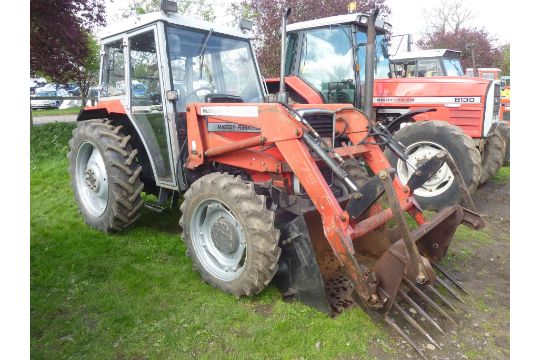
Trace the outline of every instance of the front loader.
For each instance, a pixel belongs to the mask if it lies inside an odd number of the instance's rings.
[[[176,204],[182,194],[180,226],[183,240],[194,267],[206,282],[237,297],[258,294],[273,280],[286,298],[296,299],[332,315],[356,304],[397,331],[423,355],[421,350],[400,323],[406,321],[437,347],[437,341],[399,304],[408,303],[438,331],[443,329],[421,306],[428,306],[443,317],[453,321],[444,306],[453,306],[434,286],[444,286],[454,293],[459,283],[447,276],[443,279],[435,275],[445,273],[438,263],[444,256],[460,223],[478,230],[485,225],[476,213],[466,186],[450,155],[441,151],[420,166],[405,185],[399,180],[380,148],[381,142],[404,158],[390,132],[377,125],[361,111],[347,104],[289,105],[285,91],[279,94],[280,102],[268,102],[263,82],[247,35],[236,30],[178,16],[168,8],[166,12],[143,15],[134,21],[118,25],[103,38],[100,102],[82,110],[69,145],[72,185],[81,213],[90,226],[106,232],[123,231],[136,221],[143,205],[142,192],[156,195],[157,202],[148,206],[153,211],[164,211],[167,203]],[[453,170],[468,208],[455,205],[444,209],[428,220],[414,198],[413,191],[430,179],[445,163]],[[285,30],[287,12],[282,18]]]

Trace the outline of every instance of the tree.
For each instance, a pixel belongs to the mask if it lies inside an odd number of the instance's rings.
[[[498,68],[501,68],[503,76],[504,75],[510,75],[510,45],[508,42],[507,44],[503,45],[501,49],[502,56],[501,57],[501,63]]]
[[[45,75],[55,82],[64,83],[75,81],[80,85],[84,83],[91,71],[95,71],[95,64],[98,60],[99,52],[96,48],[95,40],[90,35],[92,29],[97,25],[105,25],[105,10],[103,0],[57,0],[53,1],[43,0],[31,0],[30,8],[31,12],[30,27],[31,73]],[[86,87],[82,86],[81,91]]]
[[[487,32],[484,28],[480,29],[472,28],[473,29],[462,28],[457,31],[447,32],[439,31],[426,35],[416,43],[422,49],[445,48],[462,51],[461,60],[463,68],[472,67],[472,62],[471,49],[474,48],[476,63],[477,67],[494,67],[501,63],[501,50],[494,45],[496,39]]]
[[[182,0],[178,1],[178,13],[181,14],[194,16],[198,16],[207,21],[214,21],[216,17],[212,5],[206,0]],[[136,15],[141,15],[147,13],[158,11],[160,10],[160,0],[129,0],[129,7],[122,13],[122,17],[127,18]]]
[[[429,10],[424,9],[424,17],[430,33],[434,32],[447,33],[445,32],[457,33],[462,28],[475,16],[470,12],[469,7],[464,0],[444,0],[439,3],[439,5]]]
[[[424,14],[427,26],[427,33],[416,43],[422,49],[447,48],[461,51],[461,61],[464,68],[472,67],[472,51],[474,50],[476,63],[477,67],[490,67],[499,66],[502,60],[502,55],[501,51],[496,44],[497,39],[490,34],[485,28],[480,28],[468,27],[469,22],[474,19],[474,15],[470,11],[467,0],[441,0],[439,4],[429,10],[424,9]]]
[[[234,5],[232,10],[238,17],[245,16],[250,17],[254,22],[255,46],[259,63],[264,76],[274,76],[278,74],[280,63],[280,37],[281,15],[285,6],[290,6],[292,11],[289,21],[294,22],[304,21],[331,16],[345,14],[350,0],[278,0],[274,1],[264,0],[242,0],[239,5]],[[380,18],[387,18],[391,11],[389,7],[385,4],[385,0],[365,0],[357,2],[357,11],[366,13],[370,12],[375,8],[380,8]]]

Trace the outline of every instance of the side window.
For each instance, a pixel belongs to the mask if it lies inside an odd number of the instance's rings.
[[[405,77],[409,78],[412,77],[416,77],[416,61],[412,61],[414,62],[407,63],[406,66],[406,73]]]
[[[158,61],[153,30],[133,37],[130,44],[131,78],[131,87],[132,107],[140,106],[144,107],[154,105],[161,105],[161,93],[159,76]]]
[[[296,33],[292,33],[288,35],[287,40],[286,58],[285,65],[285,74],[291,74],[293,71],[292,64],[293,66],[293,60],[295,59],[297,46],[298,34]]]
[[[433,59],[429,60],[419,60],[418,63],[418,77],[424,77],[443,76],[442,67],[441,69],[440,61],[437,59]]]
[[[125,81],[124,58],[124,50],[122,40],[118,40],[104,45],[104,53],[102,77],[102,83],[103,87],[101,91],[101,96],[105,97],[110,96],[117,96],[125,94]]]

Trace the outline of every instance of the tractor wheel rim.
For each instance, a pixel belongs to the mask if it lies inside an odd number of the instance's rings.
[[[98,149],[91,142],[84,142],[79,148],[77,153],[75,174],[76,178],[76,183],[79,196],[86,210],[93,216],[98,217],[104,213],[107,207],[109,194],[108,187],[108,181],[106,169],[104,161]]]
[[[242,226],[232,211],[217,199],[206,199],[197,206],[191,219],[191,237],[196,255],[204,269],[213,276],[223,281],[231,281],[239,277],[243,271],[246,258],[246,242]]]
[[[422,141],[410,145],[404,150],[410,164],[407,164],[400,159],[397,162],[397,175],[402,183],[407,183],[409,179],[414,172],[416,168],[437,154],[447,149],[438,144],[426,141]],[[454,181],[454,176],[446,162],[437,173],[419,188],[414,191],[414,195],[426,198],[438,196],[448,190]]]

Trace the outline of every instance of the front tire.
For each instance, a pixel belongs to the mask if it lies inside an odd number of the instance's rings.
[[[192,259],[193,267],[207,283],[223,291],[238,296],[250,296],[261,292],[272,279],[277,270],[281,250],[278,244],[280,232],[274,228],[275,213],[267,209],[265,196],[256,194],[253,183],[246,182],[237,177],[222,173],[213,173],[204,176],[195,181],[185,194],[181,209],[182,215],[179,223],[182,230],[182,238]]]
[[[138,219],[143,202],[140,196],[144,186],[140,178],[142,168],[136,161],[137,150],[132,148],[130,144],[130,136],[125,136],[122,131],[122,126],[112,126],[109,121],[101,120],[92,120],[78,123],[72,134],[72,138],[69,142],[69,154],[71,183],[79,209],[85,220],[91,227],[106,232],[118,232],[127,228]]]
[[[471,194],[475,191],[479,183],[481,171],[481,156],[472,139],[458,127],[442,121],[422,121],[406,126],[395,133],[395,138],[405,146],[405,152],[408,156],[410,162],[415,168],[439,152],[446,150],[452,156],[458,167]],[[446,163],[436,174],[421,187],[414,191],[415,198],[424,209],[438,211],[446,207],[460,203],[461,199],[456,180]],[[405,184],[414,172],[413,168],[401,160],[387,148],[385,154],[391,164],[396,170],[401,182]]]

